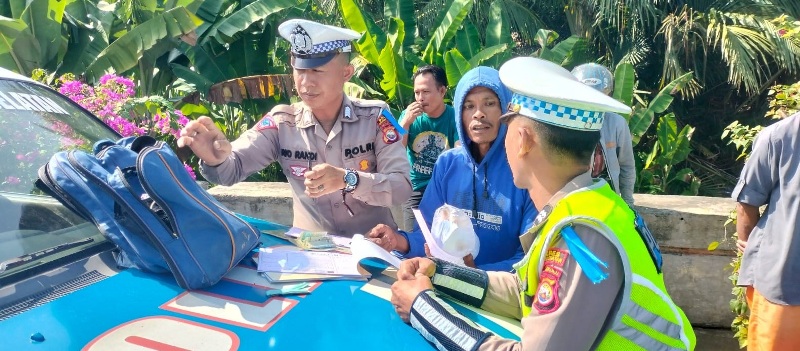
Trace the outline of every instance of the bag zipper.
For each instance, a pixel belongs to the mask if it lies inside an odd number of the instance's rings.
[[[53,191],[53,192],[66,207],[89,221],[91,221],[93,217],[89,213],[87,209],[74,203],[66,193],[58,184],[58,183],[52,180],[49,163],[40,169],[42,172],[38,175],[43,184]]]
[[[159,159],[166,167],[171,176],[182,190],[198,204],[206,209],[225,227],[230,239],[232,248],[232,252],[229,265],[229,269],[232,269],[236,261],[237,246],[232,229],[227,224],[217,213],[207,206],[190,192],[181,182],[177,181],[177,177],[167,161],[162,154],[157,151],[162,149],[164,144],[162,142],[160,145],[149,148],[141,153],[140,152],[140,157],[137,161],[137,168],[141,170],[143,168],[141,164],[146,154],[151,152],[155,152]],[[164,205],[165,201],[156,194],[147,182],[142,182],[142,185],[151,196],[158,201],[162,208],[169,208]],[[174,224],[174,214],[173,216],[170,210],[169,212]]]
[[[74,154],[75,151],[70,151],[67,155],[68,162],[82,174],[97,184],[116,200],[115,202],[124,204],[125,202],[110,186],[86,169],[75,159]],[[170,257],[167,253],[167,251],[160,241],[150,235],[146,235],[147,238],[151,243],[159,252],[162,256],[180,285],[184,287],[188,287],[186,280],[180,271],[171,259],[166,259]],[[144,230],[146,232],[148,227],[143,219],[134,211],[129,211],[129,213]]]

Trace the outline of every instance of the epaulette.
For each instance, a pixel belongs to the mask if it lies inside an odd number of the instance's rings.
[[[372,119],[377,118],[381,114],[381,110],[388,107],[385,102],[378,100],[373,100],[351,99],[356,114],[361,118]]]
[[[297,116],[300,110],[293,105],[280,104],[273,107],[268,114],[274,119],[276,123],[289,122],[295,122]]]

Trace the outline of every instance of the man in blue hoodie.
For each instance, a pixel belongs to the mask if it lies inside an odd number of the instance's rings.
[[[480,242],[480,250],[477,257],[466,256],[464,262],[469,266],[491,271],[512,271],[512,265],[524,257],[518,236],[524,234],[538,213],[526,191],[519,189],[514,185],[504,146],[507,127],[499,122],[500,116],[506,112],[511,93],[500,81],[498,71],[488,67],[476,67],[465,74],[459,82],[454,95],[454,102],[457,130],[463,145],[443,152],[435,163],[432,176],[419,207],[426,223],[431,224],[436,210],[445,203],[458,208],[469,215]],[[416,257],[425,256],[424,237],[419,229],[412,232],[397,231],[381,223],[368,233],[367,237],[388,251],[396,251],[405,257]]]

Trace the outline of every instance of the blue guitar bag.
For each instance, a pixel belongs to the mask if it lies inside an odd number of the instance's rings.
[[[55,154],[39,171],[38,187],[97,226],[104,235],[118,246],[120,253],[117,257],[118,265],[158,273],[170,272],[181,287],[188,289],[204,288],[215,284],[258,245],[260,234],[255,228],[226,208],[203,189],[192,179],[175,153],[164,143],[147,136],[123,138],[116,142],[104,140],[94,144],[93,154],[78,150],[64,151]]]

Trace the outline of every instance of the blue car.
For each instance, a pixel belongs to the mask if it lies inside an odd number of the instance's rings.
[[[145,273],[135,269],[120,269],[115,262],[115,245],[106,239],[96,227],[36,188],[37,170],[56,152],[73,148],[89,150],[97,140],[118,139],[119,135],[86,110],[46,86],[0,68],[0,330],[2,350],[341,350],[426,350],[434,347],[401,320],[385,297],[392,279],[381,273],[384,267],[378,264],[367,265],[373,272],[373,279],[367,282],[350,280],[313,282],[310,295],[268,296],[267,291],[281,288],[258,274],[253,260],[245,259],[217,284],[208,289],[187,291],[179,287],[171,275]],[[514,329],[500,320],[454,303],[455,308],[485,327],[504,337],[515,338]],[[262,246],[288,245],[281,239],[263,233],[261,237]],[[278,225],[253,219],[252,223],[260,230],[284,230]]]

